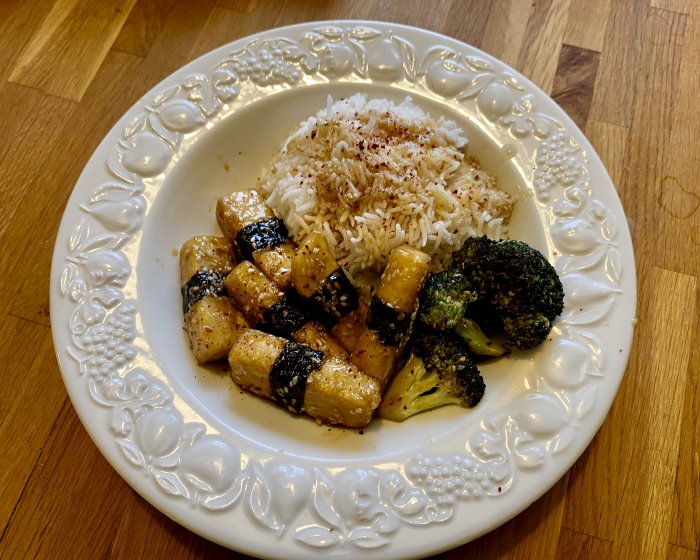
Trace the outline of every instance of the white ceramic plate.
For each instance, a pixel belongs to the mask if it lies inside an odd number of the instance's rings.
[[[81,420],[104,455],[127,482],[158,509],[186,527],[214,541],[249,554],[267,558],[362,557],[369,559],[424,557],[471,540],[510,519],[549,489],[583,452],[605,418],[627,365],[636,307],[635,267],[629,231],[613,185],[586,138],[549,97],[517,72],[473,47],[424,30],[377,22],[342,21],[313,23],[273,30],[229,44],[190,63],[147,93],[113,128],[90,159],[68,203],[56,243],[51,280],[51,311],[54,342],[66,386]],[[322,426],[240,391],[221,370],[196,366],[182,329],[177,250],[189,236],[217,233],[214,206],[217,196],[253,185],[258,172],[300,121],[324,106],[329,93],[335,98],[358,92],[400,100],[408,95],[433,115],[445,115],[461,123],[470,138],[470,149],[504,186],[528,194],[515,211],[510,233],[544,250],[559,270],[566,288],[566,307],[550,341],[534,352],[516,355],[482,368],[488,391],[477,409],[445,407],[400,424],[375,420],[364,433]]]

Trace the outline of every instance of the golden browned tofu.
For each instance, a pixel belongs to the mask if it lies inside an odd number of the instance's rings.
[[[234,192],[218,199],[216,209],[217,220],[224,234],[237,245],[239,252],[244,259],[252,261],[267,277],[285,291],[291,288],[291,262],[296,248],[288,237],[288,233],[282,221],[277,218],[259,193],[255,189],[244,191]]]
[[[348,359],[348,354],[340,343],[326,331],[324,327],[316,322],[312,321],[306,323],[297,330],[292,336],[293,340],[297,342],[306,344],[312,348],[323,352],[326,356],[333,357],[338,357],[344,359]]]
[[[240,231],[246,226],[274,217],[273,213],[257,190],[250,190],[233,192],[218,199],[216,207],[216,217],[220,227],[227,238],[234,240]]]
[[[365,373],[378,381],[382,390],[384,389],[389,379],[396,361],[402,349],[400,346],[396,346],[383,343],[380,339],[378,333],[373,329],[367,328],[362,332],[352,353],[351,358],[352,363]]]
[[[349,352],[353,352],[361,335],[365,328],[365,324],[368,306],[363,300],[359,300],[358,307],[338,321],[334,326],[329,329],[330,334],[337,340],[338,340],[345,350]]]
[[[269,374],[274,364],[287,342],[284,338],[273,336],[255,329],[248,329],[240,333],[229,353],[228,358],[231,369],[231,375],[234,382],[241,387],[267,399],[271,399],[272,395],[269,380]]]
[[[187,284],[194,275],[200,272],[219,272],[222,277],[227,275],[232,269],[234,265],[234,258],[231,241],[225,237],[213,236],[197,236],[190,239],[183,244],[180,251],[180,276],[182,285]]]
[[[234,299],[248,321],[253,326],[309,345],[314,348],[333,355],[347,357],[347,354],[340,345],[320,324],[308,321],[307,315],[290,301],[288,296],[253,264],[243,260],[229,275],[224,282],[225,289]]]
[[[381,396],[379,384],[376,380],[366,375],[351,363],[340,358],[333,357],[324,361],[320,369],[311,373],[307,380],[304,406],[306,413],[313,417],[331,424],[339,424],[352,428],[363,428],[369,423],[380,402]]]
[[[352,351],[363,329],[367,307],[361,302],[358,292],[337,262],[323,234],[319,232],[312,232],[300,244],[292,261],[292,283],[297,293],[307,300],[314,314],[347,351]]]
[[[294,412],[305,412],[316,419],[332,424],[339,424],[352,428],[362,428],[368,424],[380,401],[379,384],[348,361],[335,357],[330,357],[303,344],[299,344],[253,329],[241,331],[229,353],[232,380],[240,386],[258,395],[272,400]]]
[[[291,274],[291,260],[295,254],[296,248],[294,244],[290,241],[286,241],[282,243],[264,250],[254,252],[252,256],[254,262],[265,275],[285,292],[292,287]]]
[[[265,321],[265,313],[284,298],[284,293],[273,283],[254,265],[248,261],[241,261],[224,280],[224,286],[229,294],[234,299],[248,321],[254,326],[261,324]]]
[[[320,288],[323,281],[339,267],[323,235],[318,232],[311,232],[297,248],[291,264],[292,284],[296,291],[305,298],[309,298]]]
[[[366,326],[357,343],[351,356],[351,361],[363,371],[378,380],[382,389],[386,387],[396,361],[411,332],[418,306],[419,296],[429,271],[430,257],[426,254],[407,245],[402,245],[393,250],[389,256],[388,263],[381,277],[379,286],[372,299],[366,321]]]
[[[408,245],[402,245],[392,250],[374,297],[400,311],[411,313],[417,309],[418,297],[428,274],[431,260],[429,255]]]
[[[192,304],[185,316],[185,328],[189,338],[192,351],[198,363],[205,363],[226,358],[233,344],[234,339],[241,330],[249,326],[241,313],[236,309],[231,299],[224,296],[217,296],[207,295],[198,301]]]
[[[223,279],[233,269],[234,257],[231,243],[226,237],[208,236],[196,236],[183,243],[180,253],[180,272],[185,320],[185,328],[190,340],[190,346],[199,364],[226,358],[236,332],[248,324],[229,298],[222,295]]]

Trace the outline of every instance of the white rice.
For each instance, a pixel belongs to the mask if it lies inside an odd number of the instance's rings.
[[[438,271],[449,263],[451,253],[469,236],[484,234],[494,238],[503,237],[513,202],[510,196],[496,187],[494,181],[463,153],[467,140],[463,132],[453,121],[442,118],[433,119],[408,98],[398,105],[386,99],[367,99],[365,95],[358,94],[334,103],[329,96],[327,107],[305,121],[287,140],[281,152],[262,174],[259,186],[273,210],[286,224],[295,241],[299,242],[309,233],[316,230],[324,233],[340,265],[360,284],[369,284],[383,270],[391,249],[405,242],[433,256],[433,268]]]

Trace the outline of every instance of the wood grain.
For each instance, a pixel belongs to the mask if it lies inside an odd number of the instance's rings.
[[[588,119],[585,131],[589,140],[602,160],[615,186],[621,185],[622,176],[626,163],[626,158],[628,134],[628,129],[624,127],[603,122]]]
[[[606,26],[605,44],[614,44],[615,48],[603,48],[601,52],[598,75],[593,97],[589,118],[622,126],[629,126],[635,106],[634,101],[637,90],[638,67],[642,66],[647,71],[653,66],[639,55],[643,42],[640,30],[648,14],[648,6],[636,0],[617,0],[612,2]],[[600,25],[599,21],[594,25]],[[583,21],[579,20],[583,26]]]
[[[563,44],[560,52],[558,65],[551,92],[552,97],[567,113],[574,121],[579,128],[585,131],[595,83],[599,59],[599,52]]]
[[[230,41],[272,27],[313,20],[352,18],[387,20],[427,28],[473,44],[516,68],[549,92],[584,130],[616,185],[633,236],[638,279],[638,321],[629,366],[607,419],[585,453],[553,488],[513,520],[473,542],[436,556],[433,560],[484,559],[585,560],[589,559],[696,560],[700,557],[700,249],[700,158],[696,145],[700,130],[696,96],[700,88],[700,2],[689,0],[443,0],[433,3],[416,0],[358,2],[349,0],[91,0],[7,0],[0,3],[0,223],[0,355],[4,367],[0,406],[0,434],[5,453],[0,474],[0,559],[106,558],[243,559],[247,556],[226,550],[180,527],[141,499],[109,466],[80,423],[64,389],[52,345],[48,300],[48,277],[55,236],[66,201],[90,155],[119,117],[151,87],[193,58]]]
[[[569,2],[564,0],[553,0],[549,2],[535,2],[536,7],[529,19],[525,31],[525,38],[516,67],[527,77],[547,93],[551,92],[556,72],[558,56],[569,17]],[[547,56],[542,55],[547,52]]]
[[[57,0],[20,56],[10,76],[10,81],[37,88],[47,93],[68,99],[79,100],[91,81],[128,15],[136,0],[122,0],[118,2],[96,3],[85,0]]]
[[[564,38],[564,43],[584,49],[600,52],[603,48],[605,40],[606,27],[613,0],[571,0],[568,20]]]

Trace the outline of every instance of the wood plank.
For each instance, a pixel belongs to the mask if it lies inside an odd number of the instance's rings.
[[[683,195],[683,191],[665,177],[677,175],[669,171],[668,160],[675,150],[684,149],[674,141],[674,104],[668,101],[676,97],[679,86],[680,61],[687,16],[660,10],[651,10],[645,20],[641,30],[643,47],[638,54],[638,76],[635,80],[636,94],[629,133],[628,158],[618,189],[629,220],[637,254],[652,257],[655,265],[685,272],[689,271],[670,266],[664,253],[671,246],[676,247],[679,240],[666,234],[661,227],[665,221],[664,210],[658,205],[650,205],[650,201],[659,199],[663,189],[672,189],[664,200],[670,208],[675,209],[676,198]],[[640,236],[638,232],[648,227],[657,233],[653,236]],[[681,187],[690,188],[681,182]]]
[[[522,2],[518,0],[504,0],[498,8],[492,10],[484,30],[484,35],[480,47],[487,52],[511,66],[517,68],[522,48],[525,41],[530,39],[526,34],[528,24],[535,10],[536,2]],[[508,40],[504,40],[506,36]]]
[[[241,554],[234,554],[229,550],[206,540],[185,529],[158,512],[144,500],[127,490],[130,496],[120,520],[120,524],[115,533],[111,548],[111,558],[177,558],[177,560],[195,560],[199,559],[216,560],[245,560],[248,556]],[[90,556],[99,549],[94,550],[90,543],[82,544],[84,557]],[[107,494],[103,499],[110,499]]]
[[[586,126],[585,131],[587,137],[602,160],[615,186],[620,185],[625,164],[625,159],[627,150],[628,136],[628,129],[624,127],[589,119]]]
[[[611,558],[611,548],[612,543],[598,538],[564,528],[562,528],[556,554],[556,560],[579,560],[602,559]]]
[[[107,463],[85,431],[71,405],[67,404],[63,409],[39,462],[4,535],[1,557],[14,558],[92,558],[109,550],[111,558],[149,558],[208,559],[245,558],[195,535],[161,514],[133,491]],[[21,537],[28,534],[36,535],[32,540]]]
[[[476,558],[497,558],[501,560],[518,560],[529,558],[544,560],[555,558],[567,496],[568,473],[543,496],[522,513],[504,525],[499,530],[485,535],[459,548],[442,555],[442,560],[466,560]],[[493,551],[499,551],[496,556]]]
[[[245,29],[254,24],[256,30],[263,31],[267,17],[260,18],[261,9],[250,15],[244,15],[226,8],[213,7],[207,20],[190,53],[192,57],[200,56],[222,45],[240,38],[245,34]],[[269,17],[274,16],[270,12]]]
[[[674,497],[675,461],[679,450],[683,401],[686,392],[692,344],[692,322],[695,317],[698,282],[696,277],[641,265],[639,274],[647,280],[640,287],[639,317],[644,320],[644,328],[637,331],[629,368],[608,419],[598,435],[595,444],[575,466],[571,474],[572,483],[564,516],[564,525],[575,531],[613,542],[612,557],[645,558],[665,558],[673,522],[672,509]]]
[[[217,7],[223,8],[225,9],[249,14],[256,8],[258,4],[258,0],[218,0]]]
[[[689,333],[690,338],[696,342],[692,347],[686,389],[684,395],[681,423],[682,427],[678,457],[674,460],[677,467],[675,478],[672,531],[670,542],[684,549],[693,549],[700,559],[700,387],[700,347],[697,343],[700,332],[700,305],[697,305],[692,329]],[[700,302],[700,292],[696,296]]]
[[[642,28],[648,15],[648,7],[635,0],[617,0],[612,2],[605,34],[605,47],[601,54],[598,77],[591,106],[590,118],[601,121],[622,126],[629,126],[635,105],[634,100],[640,69],[645,70],[652,67],[648,58],[643,58],[641,52],[644,41]]]
[[[136,0],[121,0],[110,3],[96,3],[89,0],[57,0],[30,42],[20,56],[10,75],[11,81],[33,87],[50,94],[79,101],[89,85],[120,30]]]
[[[30,2],[19,0],[3,0],[0,4],[0,54],[0,85],[4,82],[15,64],[17,59],[50,9],[55,0],[37,0]]]
[[[678,73],[673,90],[668,89],[664,108],[648,106],[639,111],[639,119],[644,119],[643,110],[653,110],[662,124],[665,120],[670,133],[656,139],[648,139],[649,150],[653,142],[658,152],[655,173],[648,173],[649,207],[647,211],[652,217],[659,240],[654,246],[654,258],[659,266],[690,274],[700,275],[700,186],[696,178],[700,172],[700,155],[695,148],[700,132],[700,120],[689,116],[696,114],[697,100],[696,93],[700,87],[700,51],[695,46],[700,35],[700,4],[692,17],[660,11],[666,18],[687,23],[681,38],[676,36],[674,47],[675,57],[667,62],[678,66]],[[637,170],[641,168],[642,160],[632,162]],[[654,86],[658,89],[665,86],[659,83]]]
[[[44,166],[42,190],[30,188],[13,221],[12,230],[6,231],[0,241],[12,242],[19,250],[33,254],[32,260],[15,259],[10,253],[0,254],[0,264],[6,272],[0,282],[6,283],[13,297],[8,297],[8,308],[17,315],[49,325],[48,315],[46,281],[53,250],[53,240],[70,190],[65,185],[74,185],[90,155],[114,123],[146,90],[190,59],[190,52],[199,34],[191,30],[198,29],[207,18],[202,12],[202,4],[178,3],[163,27],[162,33],[145,59],[114,51],[110,52],[85,95],[75,118],[56,141],[62,148],[54,151]],[[27,236],[26,227],[39,212],[43,212],[44,227],[32,230]],[[39,281],[19,283],[10,280],[14,277],[39,278]],[[55,192],[55,197],[46,195]]]
[[[698,549],[692,549],[673,545],[669,547],[669,552],[666,560],[697,560],[700,556],[698,553]]]
[[[616,523],[618,518],[624,515],[620,494],[624,486],[624,473],[626,458],[623,454],[628,452],[628,446],[621,447],[619,442],[620,434],[619,421],[625,418],[626,411],[623,400],[628,393],[627,386],[629,382],[625,379],[608,416],[592,443],[573,466],[570,472],[567,502],[562,523],[564,527],[578,534],[588,535],[604,542],[611,542],[615,537]]]
[[[0,356],[7,359],[5,373],[3,377],[3,389],[0,393],[0,429],[4,425],[5,421],[13,407],[16,400],[26,382],[27,374],[37,357],[40,346],[47,337],[50,330],[45,326],[37,324],[12,315],[3,314],[0,326]],[[24,352],[18,352],[17,348],[25,348]]]
[[[166,20],[171,11],[176,0],[137,0],[134,6],[130,12],[112,46],[114,50],[142,57],[147,56],[154,43],[157,39]]]
[[[215,5],[215,0],[199,0],[195,2],[181,2],[175,1],[171,10],[164,21],[160,32],[138,72],[132,79],[134,85],[140,85],[142,95],[146,91],[194,58],[192,51]]]
[[[599,52],[603,50],[608,19],[613,0],[571,0],[568,21],[564,37],[564,42],[573,46]]]
[[[0,176],[4,178],[0,185],[0,198],[3,202],[0,223],[0,238],[10,225],[29,189],[36,186],[36,182],[40,177],[45,180],[46,164],[50,159],[62,129],[71,120],[76,108],[75,102],[47,95],[37,90],[12,83],[5,83],[0,86],[0,114],[13,116],[3,123],[2,132],[3,139],[0,143]],[[26,221],[21,228],[26,229]]]
[[[14,354],[19,347],[26,348],[25,354],[32,359],[15,360],[12,368],[6,372],[2,395],[2,407],[0,419],[0,438],[4,443],[3,467],[0,471],[0,535],[6,526],[22,493],[60,410],[67,401],[67,396],[60,376],[57,371],[55,355],[49,329],[43,326],[8,317],[3,323],[16,327],[13,331],[3,330],[3,341],[13,344]],[[0,354],[8,359],[12,355],[4,344]]]
[[[100,72],[100,81],[86,96],[87,103],[81,106],[71,119],[56,125],[55,131],[48,129],[46,136],[52,142],[33,152],[37,158],[45,151],[45,157],[23,186],[23,194],[0,238],[0,244],[14,247],[17,252],[4,252],[0,254],[0,265],[5,272],[0,279],[0,285],[8,296],[5,305],[10,313],[49,326],[48,295],[48,278],[55,237],[66,200],[91,153],[116,119],[126,108],[131,95],[136,98],[141,92],[142,84],[131,83],[131,77],[140,60],[129,55],[111,52]],[[25,164],[17,169],[32,170],[37,166],[24,160],[29,154],[22,154],[17,157]],[[37,144],[41,141],[41,126],[29,131]],[[27,228],[27,224],[36,223],[38,215],[42,217],[41,227]],[[24,98],[28,105],[21,111],[32,111],[31,98]],[[18,254],[31,255],[31,258],[17,259]],[[20,180],[15,170],[10,175],[16,180]],[[110,83],[116,84],[111,88],[101,86]],[[51,125],[51,119],[46,118],[47,127]],[[16,278],[25,278],[25,282],[17,282]],[[7,163],[12,170],[12,160]]]
[[[557,68],[557,61],[568,19],[569,0],[551,0],[538,2],[525,30],[525,40],[519,56],[517,67],[522,73],[547,93],[551,92]]]
[[[453,2],[445,12],[445,17],[441,25],[437,30],[444,34],[462,41],[468,44],[477,46],[481,45],[488,23],[493,14],[497,10],[484,4],[482,0],[458,0]],[[427,6],[431,6],[428,2]]]
[[[564,44],[561,50],[551,93],[554,100],[561,106],[580,128],[585,130],[589,112],[598,67],[599,53],[593,51]]]
[[[113,469],[109,466],[83,428],[71,405],[67,403],[63,408],[10,523],[3,536],[3,551],[6,558],[88,558],[93,556],[85,551],[108,550],[124,507],[132,492]],[[25,538],[32,533],[34,538]]]
[[[551,91],[556,71],[558,57],[568,17],[568,0],[562,1],[519,2],[518,0],[513,0],[493,10],[485,27],[483,39],[480,45],[482,49],[518,70],[533,81],[546,92]]]
[[[698,3],[694,0],[650,0],[649,6],[655,8],[672,11],[683,14],[689,14]]]
[[[347,17],[366,18],[377,18],[387,21],[400,21],[435,29],[442,28],[444,33],[471,44],[479,44],[488,18],[488,10],[476,10],[475,6],[482,4],[477,0],[455,3],[443,0],[442,6],[432,6],[424,12],[412,10],[407,12],[400,3],[366,3],[348,4],[348,8],[354,11]],[[193,57],[201,55],[215,48],[239,38],[251,29],[261,31],[269,27],[270,18],[282,17],[287,23],[290,17],[297,21],[318,20],[328,18],[327,6],[314,1],[302,3],[298,2],[286,5],[262,0],[251,13],[242,14],[237,11],[216,7],[212,10],[192,52]]]

